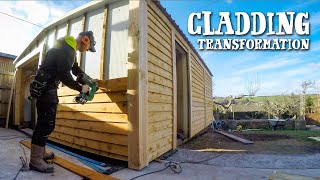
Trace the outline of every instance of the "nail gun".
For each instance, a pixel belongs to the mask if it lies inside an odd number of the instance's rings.
[[[90,88],[88,92],[86,93],[82,93],[78,94],[75,98],[75,101],[80,104],[83,104],[87,102],[87,101],[91,101],[94,97],[95,92],[98,90],[98,87],[96,82],[91,78],[87,75],[83,73],[82,73],[78,75],[76,81],[83,85],[88,85]]]

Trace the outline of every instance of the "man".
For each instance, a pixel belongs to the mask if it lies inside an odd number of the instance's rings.
[[[30,85],[30,92],[31,96],[37,98],[36,107],[37,107],[38,119],[33,133],[29,168],[44,173],[52,173],[54,169],[52,165],[46,163],[45,160],[52,159],[54,158],[54,153],[46,154],[45,147],[48,137],[54,129],[58,100],[57,92],[58,84],[61,82],[70,88],[86,94],[89,90],[89,85],[81,85],[73,79],[70,70],[76,76],[81,73],[84,73],[78,65],[76,61],[76,51],[83,52],[88,51],[95,52],[95,43],[93,33],[92,31],[85,31],[80,33],[76,39],[71,36],[66,36],[58,40],[54,46],[46,54],[43,62],[38,70],[34,80]]]

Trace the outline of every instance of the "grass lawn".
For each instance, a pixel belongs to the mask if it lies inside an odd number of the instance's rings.
[[[263,130],[261,131],[245,131],[241,133],[246,134],[257,134],[274,135],[286,135],[292,137],[292,138],[304,141],[308,141],[315,145],[319,145],[320,147],[320,142],[318,141],[313,140],[307,137],[320,137],[320,131],[316,131],[300,130],[278,130],[274,131],[270,130]]]

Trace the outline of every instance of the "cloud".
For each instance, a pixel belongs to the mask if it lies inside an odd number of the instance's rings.
[[[87,2],[88,1],[78,1],[74,2],[66,1],[6,1],[0,1],[0,11],[25,20],[39,25],[44,26],[54,21],[58,18],[62,16],[71,10],[74,9]],[[42,28],[31,24],[3,14],[0,14],[0,19],[1,23],[0,34],[2,34],[2,40],[5,42],[10,42],[5,45],[0,46],[0,52],[2,52],[15,55],[19,55],[41,30]]]
[[[228,4],[229,3],[232,3],[232,0],[226,0]]]
[[[250,72],[258,72],[264,70],[270,70],[282,67],[296,64],[302,61],[298,59],[278,59],[274,60],[252,67],[241,70],[233,74],[237,74],[238,75]]]

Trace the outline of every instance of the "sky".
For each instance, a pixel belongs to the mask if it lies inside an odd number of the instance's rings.
[[[213,75],[212,79],[214,84],[213,89],[213,96],[223,96],[247,94],[245,84],[253,80],[258,79],[260,86],[257,96],[275,95],[279,95],[287,93],[300,93],[301,82],[309,80],[315,81],[315,86],[307,91],[307,93],[320,93],[320,87],[320,1],[314,0],[309,1],[295,0],[283,0],[279,1],[273,0],[193,0],[160,0],[161,3],[172,17],[197,50],[209,68]],[[234,12],[261,12],[265,14],[268,12],[309,12],[310,34],[307,36],[302,36],[294,35],[282,37],[268,37],[264,35],[253,37],[249,35],[238,37],[234,36],[206,37],[207,38],[288,38],[297,39],[306,38],[310,39],[310,49],[306,51],[222,51],[198,50],[198,46],[197,40],[204,37],[200,35],[196,36],[189,34],[187,29],[188,17],[191,12],[211,11],[213,13],[212,18],[212,26],[216,28],[220,20],[218,16],[219,12],[230,12],[232,25],[237,23],[234,17]],[[1,12],[9,14],[42,26],[49,24],[69,11],[89,2],[84,0],[70,1],[58,0],[60,1],[0,1],[0,19],[1,24],[0,33],[5,44],[0,46],[0,52],[17,55],[22,52],[27,45],[32,41],[41,30],[41,27],[35,26],[2,14]],[[201,21],[196,23],[201,25]]]

